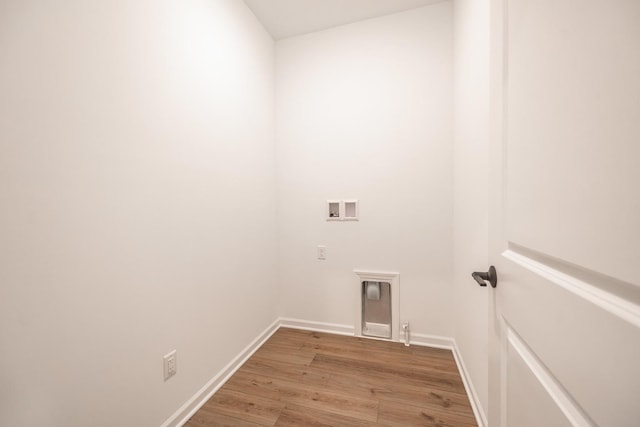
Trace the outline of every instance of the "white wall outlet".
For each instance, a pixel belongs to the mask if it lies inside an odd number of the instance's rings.
[[[176,349],[167,354],[163,357],[164,365],[164,380],[166,381],[177,373],[177,360],[176,358],[177,354]]]
[[[318,245],[317,248],[317,259],[321,260],[325,260],[326,258],[326,246],[322,245]]]

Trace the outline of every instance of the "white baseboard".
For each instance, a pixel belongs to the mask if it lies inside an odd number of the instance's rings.
[[[475,416],[478,427],[486,427],[488,424],[487,418],[482,407],[479,397],[472,383],[462,357],[455,340],[453,340],[453,345],[452,350],[466,391]]]
[[[410,332],[410,343],[413,345],[425,346],[429,347],[453,350],[455,342],[452,338],[434,335],[421,334]]]
[[[288,318],[279,318],[280,326],[318,332],[323,332],[341,335],[354,335],[355,330],[353,326],[347,325],[328,323]]]
[[[260,347],[268,339],[280,328],[280,319],[277,319],[257,337],[217,374],[210,380],[192,397],[169,418],[160,427],[178,427],[184,425],[213,395]]]
[[[349,325],[336,324],[287,318],[278,318],[256,338],[237,356],[168,419],[160,427],[179,427],[186,423],[204,404],[262,345],[266,341],[281,327],[291,328],[342,335],[354,336],[355,328]],[[487,427],[487,420],[476,392],[473,386],[456,343],[453,338],[415,333],[411,332],[411,344],[451,350],[453,354],[476,419],[479,427]]]

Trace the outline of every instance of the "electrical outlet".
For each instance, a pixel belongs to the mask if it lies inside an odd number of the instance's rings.
[[[177,362],[176,358],[177,354],[176,349],[167,354],[163,357],[164,365],[164,380],[166,381],[177,373]]]
[[[325,260],[326,258],[326,246],[322,245],[318,245],[317,248],[317,259],[321,260]]]

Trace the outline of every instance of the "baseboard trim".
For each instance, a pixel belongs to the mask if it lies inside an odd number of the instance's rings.
[[[487,418],[482,407],[480,400],[471,380],[456,342],[452,340],[453,344],[452,351],[466,391],[475,416],[478,427],[486,427],[488,424]]]
[[[161,427],[180,427],[184,425],[213,395],[253,354],[267,340],[280,328],[280,319],[277,319],[268,327],[217,374],[210,380],[161,425]]]
[[[354,326],[288,318],[278,318],[257,337],[228,364],[168,419],[160,427],[182,427],[204,404],[262,345],[266,341],[280,328],[284,327],[343,335],[354,336]],[[455,360],[479,427],[487,427],[487,419],[481,405],[480,401],[471,381],[456,343],[453,338],[434,335],[412,333],[410,343],[415,345],[447,349],[451,350]]]
[[[410,343],[413,345],[425,346],[429,347],[453,350],[455,342],[452,338],[434,335],[421,334],[410,332]]]
[[[323,332],[341,335],[354,335],[355,330],[353,326],[347,325],[329,323],[287,318],[279,318],[280,326],[318,332]]]

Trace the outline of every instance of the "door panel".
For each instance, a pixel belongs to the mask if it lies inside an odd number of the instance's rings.
[[[554,400],[538,378],[535,365],[527,363],[526,356],[517,349],[512,341],[507,340],[507,360],[506,365],[508,382],[506,386],[509,390],[507,402],[508,425],[524,427],[555,426],[561,427],[572,426],[560,405]]]
[[[637,316],[626,319],[620,316],[613,306],[609,307],[600,297],[585,298],[576,279],[561,273],[543,264],[534,264],[531,260],[510,251],[501,254],[506,261],[499,279],[500,288],[498,302],[502,315],[509,327],[505,334],[517,335],[531,354],[550,374],[549,378],[539,379],[541,387],[552,387],[552,382],[558,382],[567,398],[560,404],[563,411],[575,412],[567,402],[575,401],[579,411],[586,413],[582,418],[593,420],[593,425],[608,426],[637,426],[640,421],[640,410],[637,406],[637,398],[640,394],[640,344],[640,320]],[[507,338],[507,347],[512,346]]]
[[[635,0],[586,1],[554,0],[493,0],[492,5],[492,155],[490,221],[490,258],[498,270],[498,286],[490,297],[491,315],[490,426],[562,426],[567,425],[640,426],[640,363],[640,174],[636,166],[640,157],[640,4]]]
[[[640,233],[636,227],[640,212],[640,193],[637,168],[640,157],[640,20],[640,2],[636,0],[594,1],[578,2],[563,0],[508,0],[507,60],[508,87],[507,94],[507,239],[512,242],[631,283],[640,275]]]

